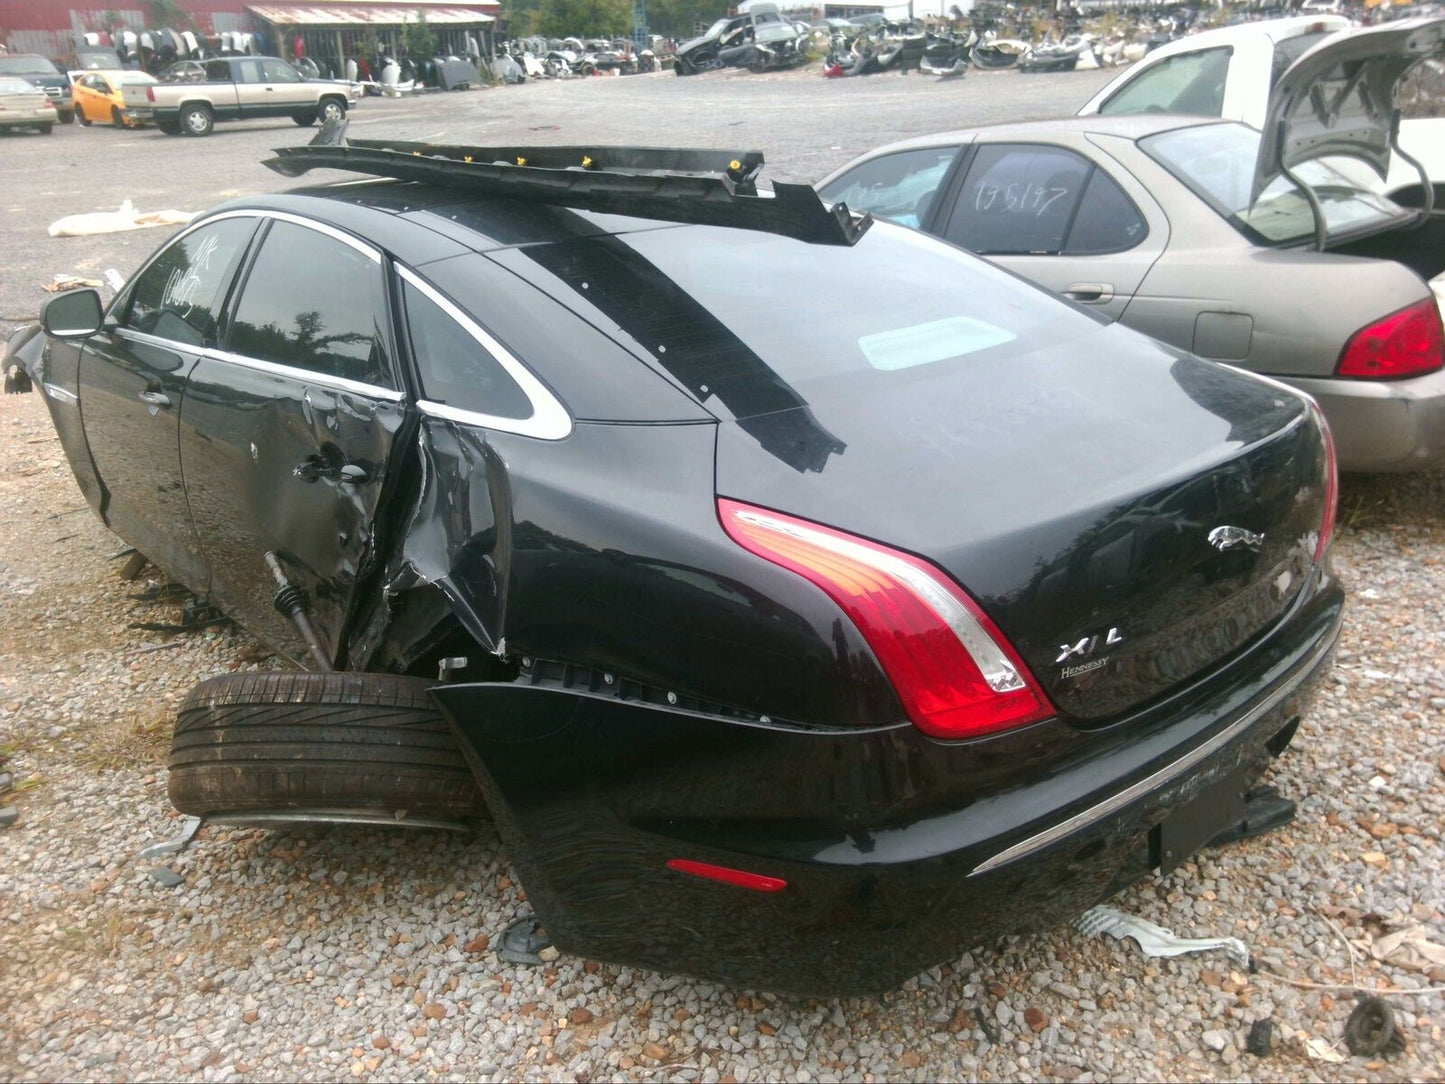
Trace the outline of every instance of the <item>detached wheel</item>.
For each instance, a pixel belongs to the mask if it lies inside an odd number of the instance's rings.
[[[429,819],[453,822],[483,814],[485,806],[474,779],[447,725],[426,692],[433,682],[396,675],[356,673],[246,673],[222,675],[202,682],[189,693],[179,712],[170,759],[169,796],[178,811],[197,816],[256,813],[285,814],[299,819],[385,821],[394,824]]]
[[[323,125],[327,123],[345,118],[347,111],[346,102],[335,98],[329,98],[322,101],[319,105],[317,114]]]
[[[306,111],[293,114],[292,119],[298,126],[307,127],[314,125],[317,118],[317,113],[310,111]]]
[[[179,118],[180,130],[188,136],[200,137],[209,135],[214,129],[214,119],[211,109],[204,105],[192,105],[182,109]]]

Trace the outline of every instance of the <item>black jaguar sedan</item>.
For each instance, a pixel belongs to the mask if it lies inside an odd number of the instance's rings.
[[[171,791],[187,811],[353,819],[396,778],[421,778],[449,753],[491,810],[547,934],[566,952],[795,992],[841,994],[881,990],[994,936],[1063,921],[1154,868],[1170,869],[1239,819],[1246,790],[1294,735],[1338,638],[1343,597],[1329,567],[1336,475],[1328,429],[1311,401],[1285,386],[1200,360],[1113,325],[932,237],[830,208],[842,243],[742,210],[734,226],[711,197],[671,217],[625,216],[626,184],[589,211],[523,179],[512,198],[467,183],[461,157],[429,183],[384,178],[231,201],[192,223],[138,271],[102,316],[97,298],[71,294],[47,308],[44,354],[32,363],[82,490],[104,521],[160,567],[329,682],[335,697],[393,705],[406,681],[423,690],[404,710],[442,728],[369,746],[366,729],[268,681],[291,734],[309,719],[332,754],[299,773],[275,721],[247,727],[225,696],[206,692],[182,713]],[[226,762],[204,795],[177,785],[190,751]],[[440,819],[466,795],[422,786],[409,810]],[[197,710],[210,728],[188,747]]]

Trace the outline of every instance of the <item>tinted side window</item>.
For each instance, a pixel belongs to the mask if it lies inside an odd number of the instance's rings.
[[[980,254],[1002,254],[1059,253],[1092,165],[1078,154],[1059,148],[1018,144],[983,146],[975,156],[944,233],[946,239]]]
[[[255,84],[264,82],[261,61],[257,59],[245,59],[230,62],[232,76],[237,83]]]
[[[1181,54],[1156,63],[1122,88],[1104,103],[1099,112],[1105,115],[1147,113],[1174,113],[1217,117],[1222,115],[1225,86],[1232,48],[1225,47]]]
[[[851,210],[868,212],[910,227],[917,227],[928,217],[938,190],[959,152],[958,146],[906,151],[877,158],[863,164],[836,180],[820,193],[826,203],[844,202]]]
[[[1083,255],[1119,252],[1129,249],[1144,239],[1148,231],[1147,226],[1135,205],[1116,183],[1097,167],[1088,180],[1064,249],[1065,254]]]
[[[206,345],[214,340],[216,319],[239,258],[256,226],[256,219],[234,217],[194,230],[163,251],[137,279],[132,290],[124,327],[194,346]]]
[[[274,221],[244,283],[232,326],[229,350],[244,356],[389,388],[394,386],[383,347],[381,324],[385,308],[379,264],[350,245],[317,231],[288,222]]]
[[[420,376],[423,396],[429,400],[461,409],[503,418],[524,419],[532,417],[533,409],[528,398],[502,365],[461,323],[410,282],[403,282],[403,293],[412,350]]]

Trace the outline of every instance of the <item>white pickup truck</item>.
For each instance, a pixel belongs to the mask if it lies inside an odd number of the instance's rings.
[[[204,60],[204,78],[198,81],[166,82],[125,88],[126,111],[137,120],[153,120],[159,130],[168,134],[209,135],[218,120],[289,116],[302,127],[344,117],[349,106],[357,101],[354,85],[336,80],[306,79],[282,59],[274,57],[239,56]]]
[[[1110,82],[1079,110],[1079,115],[1165,112],[1220,117],[1264,129],[1273,85],[1293,62],[1322,40],[1353,28],[1350,20],[1340,15],[1322,14],[1247,23],[1189,35],[1151,52]],[[1422,163],[1438,194],[1445,195],[1445,118],[1402,119],[1399,136],[1400,148]],[[1364,169],[1357,178],[1349,162],[1339,165],[1355,179],[1404,203],[1421,206],[1419,173],[1399,155],[1390,155],[1388,174],[1383,180]],[[1436,198],[1437,209],[1445,200]]]

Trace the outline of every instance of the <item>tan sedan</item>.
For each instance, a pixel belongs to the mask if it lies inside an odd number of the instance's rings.
[[[0,128],[32,127],[44,134],[50,134],[57,118],[55,106],[44,92],[23,79],[0,76]]]

